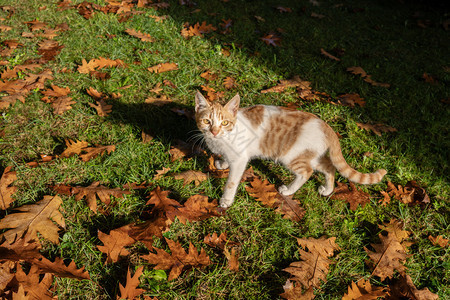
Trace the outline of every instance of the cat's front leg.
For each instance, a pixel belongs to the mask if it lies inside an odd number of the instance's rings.
[[[225,186],[223,195],[220,201],[220,207],[224,208],[228,208],[233,204],[236,193],[240,182],[247,165],[247,160],[241,160],[237,161],[230,162],[230,170],[228,178]]]
[[[225,159],[221,158],[216,158],[214,162],[215,167],[220,170],[228,169],[229,168],[229,164]]]

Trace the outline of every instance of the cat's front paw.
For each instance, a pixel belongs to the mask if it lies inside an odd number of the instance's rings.
[[[216,159],[214,165],[215,163],[215,167],[220,170],[228,169],[229,167],[229,163],[222,159]]]
[[[279,193],[284,196],[289,196],[291,195],[296,191],[292,192],[286,185],[283,185],[279,187],[278,190]]]
[[[220,201],[219,207],[220,205],[220,207],[225,209],[229,208],[232,204],[234,200],[235,199],[231,199],[221,198]]]
[[[329,186],[328,188],[322,185],[318,188],[318,190],[319,194],[326,197],[327,196],[328,196],[333,192],[334,188],[332,187],[330,188]]]

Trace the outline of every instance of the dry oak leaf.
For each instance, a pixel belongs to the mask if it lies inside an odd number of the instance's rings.
[[[352,282],[351,286],[348,286],[348,292],[342,298],[342,300],[363,300],[361,299],[368,300],[375,300],[380,297],[384,297],[388,295],[385,287],[376,287],[378,286],[372,287],[369,281],[362,279],[356,283]]]
[[[290,300],[311,300],[315,298],[315,296],[313,292],[313,287],[311,286],[303,293],[302,294],[303,289],[300,284],[295,284],[288,279],[284,285],[283,284],[284,293],[280,294],[281,297]]]
[[[193,222],[220,215],[217,211],[217,202],[218,201],[214,200],[210,203],[207,196],[199,195],[193,195],[187,199],[183,206],[179,207],[174,210],[166,211],[167,217],[174,222],[175,216],[179,219],[181,223],[186,224],[186,221]]]
[[[100,155],[100,156],[106,153],[109,154],[114,151],[116,149],[115,145],[107,145],[109,146],[104,146],[88,147],[83,149],[84,154],[79,155],[82,161],[86,162]]]
[[[13,182],[17,180],[17,175],[15,171],[11,171],[12,167],[10,166],[6,168],[5,169],[0,180],[0,210],[5,210],[10,207],[12,202],[14,202],[13,195],[16,191],[18,187],[12,186]]]
[[[216,247],[220,249],[224,250],[225,246],[229,242],[227,239],[227,234],[224,232],[219,235],[215,232],[211,235],[211,234],[206,235],[203,242],[209,246],[212,247]]]
[[[16,265],[14,262],[6,260],[7,261],[1,262],[0,263],[0,292],[4,292],[9,283],[14,279],[15,275],[13,271]]]
[[[175,63],[162,63],[158,64],[147,69],[151,72],[154,73],[161,73],[176,70],[178,70],[178,65]]]
[[[225,245],[224,252],[224,254],[228,261],[228,269],[235,272],[239,271],[239,264],[237,251],[236,247],[231,247],[231,253]]]
[[[438,237],[434,237],[431,235],[429,235],[428,238],[431,242],[433,245],[437,245],[441,247],[448,247],[450,244],[450,243],[449,239],[445,239],[442,235],[436,236]]]
[[[57,86],[53,84],[51,84],[51,89],[47,89],[40,92],[46,97],[40,99],[47,103],[49,103],[52,101],[48,98],[51,97],[59,97],[66,96],[71,92],[69,87],[65,87],[65,88]]]
[[[22,238],[18,238],[14,242],[10,244],[6,239],[0,246],[0,255],[1,259],[12,261],[20,261],[22,260],[29,261],[33,259],[37,259],[42,257],[42,255],[39,251],[41,247],[39,243],[32,241],[27,241]]]
[[[168,198],[170,191],[161,191],[160,187],[158,186],[157,188],[150,193],[150,195],[149,199],[146,204],[147,205],[153,204],[155,210],[159,210],[165,212],[171,211],[176,209],[182,206],[182,205],[175,200]]]
[[[204,72],[199,76],[209,81],[213,81],[217,80],[218,76],[218,75],[209,71],[206,71]]]
[[[311,238],[303,239],[298,238],[297,241],[299,245],[308,250],[299,249],[301,261],[291,263],[289,267],[283,270],[294,276],[294,277],[290,279],[296,281],[302,284],[304,288],[308,288],[312,286],[319,288],[321,281],[326,282],[326,277],[329,270],[329,265],[333,262],[327,258],[334,255],[334,251],[339,250],[339,246],[335,242],[335,237],[328,238],[322,237],[318,239]]]
[[[206,98],[210,101],[214,101],[218,99],[223,97],[224,96],[224,92],[216,92],[215,89],[207,86],[202,85],[201,87],[204,92],[206,92]]]
[[[20,265],[17,265],[17,270],[15,274],[15,278],[19,284],[23,287],[25,299],[35,299],[50,300],[54,298],[51,292],[50,293],[52,282],[53,284],[53,278],[52,274],[48,273],[45,274],[41,280],[41,272],[37,266],[33,265],[32,264],[28,274],[25,273]]]
[[[358,123],[357,121],[357,125],[358,127],[367,131],[371,131],[375,133],[376,135],[381,136],[383,132],[396,132],[397,130],[396,128],[386,125],[380,123],[376,124],[370,124]]]
[[[145,292],[145,290],[143,289],[139,289],[138,287],[140,283],[139,278],[143,273],[144,266],[141,266],[135,271],[134,276],[131,276],[130,268],[129,270],[128,268],[126,284],[124,287],[123,285],[119,283],[120,296],[117,296],[117,299],[138,299],[136,298]]]
[[[189,25],[189,23],[185,23],[181,33],[182,36],[187,39],[193,36],[198,36],[203,37],[203,34],[206,34],[211,32],[217,30],[217,28],[210,24],[206,24],[206,21],[203,21],[202,24],[197,23],[192,26]]]
[[[361,98],[359,94],[355,93],[351,93],[349,94],[342,94],[337,97],[338,103],[345,106],[355,107],[356,103],[357,104],[362,107],[366,105],[365,104],[366,102]]]
[[[406,242],[406,241],[409,237],[411,233],[411,232],[404,230],[403,229],[403,223],[395,219],[391,219],[389,223],[385,223],[384,225],[378,225],[379,228],[388,232],[388,234],[392,236],[394,238],[401,243],[401,244],[405,249],[405,250],[412,245],[412,242]]]
[[[88,206],[93,212],[97,212],[97,196],[106,206],[110,205],[111,201],[111,196],[118,198],[123,198],[124,194],[129,194],[132,192],[128,191],[122,190],[118,188],[113,189],[100,185],[100,182],[93,182],[90,186],[84,187],[77,186],[72,188],[72,194],[76,195],[75,200],[79,201],[85,198]]]
[[[387,197],[393,197],[397,200],[405,204],[409,205],[426,204],[430,202],[430,199],[426,192],[424,188],[420,187],[416,181],[408,181],[404,187],[400,185],[396,186],[390,182],[388,182],[387,196],[383,194],[388,202]]]
[[[200,184],[200,183],[207,180],[208,179],[208,175],[200,171],[189,170],[178,174],[176,174],[173,176],[175,180],[183,180],[183,186],[184,186],[192,182],[194,182],[195,186],[201,185]]]
[[[65,158],[70,157],[74,155],[78,155],[81,154],[82,150],[84,150],[89,145],[88,142],[84,141],[74,141],[69,139],[65,141],[67,147],[60,156],[61,157]]]
[[[99,59],[92,59],[88,62],[84,59],[82,59],[82,63],[83,64],[78,67],[78,72],[84,74],[88,74],[99,69],[107,67],[121,67],[125,66],[125,63],[121,60],[119,59],[113,60],[101,57],[97,58]]]
[[[172,170],[169,168],[164,167],[160,170],[156,170],[156,175],[154,177],[155,180],[159,180],[160,179],[166,174]]]
[[[401,276],[393,281],[390,286],[389,299],[403,299],[426,300],[435,300],[439,299],[438,295],[433,293],[427,288],[420,290],[417,289],[409,275],[402,274]]]
[[[363,207],[370,202],[370,196],[368,193],[358,190],[355,185],[351,182],[349,182],[349,186],[344,183],[338,182],[337,183],[338,186],[334,189],[334,192],[330,198],[334,200],[336,199],[345,201],[349,203],[351,211],[356,211],[359,205]]]
[[[374,269],[371,276],[379,276],[382,282],[387,278],[392,278],[394,274],[394,271],[397,271],[404,275],[406,268],[403,264],[403,260],[404,262],[408,256],[405,250],[400,241],[399,242],[394,234],[388,233],[387,237],[379,233],[379,237],[381,241],[381,244],[371,244],[375,251],[371,251],[365,247],[364,248],[371,260],[370,263],[373,265]]]
[[[14,209],[21,212],[19,213],[12,213],[0,220],[0,229],[8,229],[7,231],[0,235],[0,237],[4,237],[9,243],[13,243],[16,238],[21,238],[25,236],[25,240],[38,240],[38,236],[37,233],[39,232],[41,236],[55,244],[59,244],[59,236],[58,234],[59,228],[56,224],[62,227],[65,227],[65,223],[63,215],[60,213],[59,208],[62,203],[60,196],[44,196],[43,200],[37,202],[31,205],[25,205]]]
[[[151,252],[147,255],[140,256],[144,259],[148,261],[148,263],[156,265],[153,269],[171,270],[168,279],[170,281],[180,276],[183,270],[192,268],[193,267],[197,267],[201,268],[212,264],[204,249],[202,248],[199,254],[193,243],[190,243],[188,252],[187,254],[180,244],[174,241],[165,238],[171,252],[170,254],[163,250],[155,247],[156,253]]]
[[[102,99],[96,101],[97,104],[89,103],[89,106],[96,109],[97,113],[100,117],[105,117],[110,113],[112,112],[112,105],[108,104]]]
[[[236,82],[234,78],[232,77],[226,77],[223,82],[224,87],[227,89],[231,89],[235,87],[236,86]]]
[[[278,93],[283,91],[287,88],[292,87],[297,87],[303,90],[311,90],[310,85],[311,84],[309,81],[305,81],[300,78],[300,77],[296,75],[292,79],[284,80],[280,80],[279,84],[275,86],[261,91],[261,93],[265,93],[274,92]]]
[[[263,42],[274,47],[276,47],[280,46],[281,42],[281,37],[273,33],[270,33],[260,38]]]
[[[283,200],[282,196],[278,192],[273,184],[269,183],[267,179],[263,181],[257,177],[251,181],[249,185],[245,187],[250,196],[254,197],[258,201],[262,202],[263,205],[272,208],[278,207]]]
[[[105,263],[117,262],[120,256],[128,256],[130,252],[124,248],[127,246],[129,246],[135,243],[135,240],[129,236],[127,232],[119,229],[113,230],[108,234],[103,233],[99,229],[98,234],[98,238],[103,242],[104,246],[97,245],[97,248],[103,253],[107,254],[107,259]]]
[[[296,200],[292,199],[292,197],[288,197],[282,196],[283,198],[283,202],[281,202],[275,211],[283,215],[283,218],[298,222],[303,218],[305,214],[305,209],[300,206]]]
[[[385,83],[381,83],[374,81],[371,77],[371,75],[368,75],[365,70],[360,67],[349,67],[348,66],[347,71],[355,75],[360,75],[363,79],[365,81],[369,83],[374,86],[379,86],[387,88],[391,87],[390,86],[390,84]]]
[[[32,259],[31,264],[39,268],[42,273],[51,273],[59,277],[74,278],[79,280],[86,279],[90,279],[90,275],[85,269],[84,267],[78,269],[74,261],[72,261],[66,266],[63,258],[56,257],[54,263],[42,256],[38,259]]]
[[[71,109],[72,109],[72,105],[76,103],[71,97],[63,96],[65,97],[59,97],[52,101],[51,104],[54,114],[61,115],[65,112]]]
[[[134,29],[128,28],[124,31],[128,34],[134,37],[136,37],[145,42],[153,42],[155,41],[153,37],[150,36],[152,35],[145,33],[141,33],[143,32]]]
[[[294,276],[291,280],[298,282],[305,288],[309,288],[311,286],[319,288],[322,283],[327,281],[326,277],[329,271],[329,267],[332,261],[327,258],[322,256],[317,252],[312,252],[306,251],[299,249],[301,261],[291,263],[289,267],[284,269],[283,270],[289,273]]]

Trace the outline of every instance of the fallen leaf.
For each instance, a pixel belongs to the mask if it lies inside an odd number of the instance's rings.
[[[370,202],[370,196],[368,193],[358,190],[355,185],[350,181],[348,186],[345,183],[337,182],[337,186],[334,191],[330,198],[334,200],[336,199],[345,201],[349,203],[351,211],[356,211],[359,205],[363,207]]]
[[[71,92],[69,87],[65,87],[65,88],[57,86],[53,84],[51,84],[51,89],[46,89],[40,92],[46,97],[40,99],[47,103],[50,103],[52,100],[48,97],[61,97],[66,96]]]
[[[156,170],[156,175],[154,177],[155,180],[159,180],[160,179],[166,174],[172,170],[169,168],[164,167],[160,170]]]
[[[19,213],[12,213],[0,220],[0,229],[8,229],[0,237],[4,237],[9,243],[13,243],[15,240],[23,237],[27,240],[31,239],[38,240],[38,231],[41,236],[55,244],[59,244],[59,234],[58,236],[59,227],[55,223],[62,227],[65,227],[65,223],[63,215],[60,213],[59,208],[62,203],[60,196],[44,196],[43,200],[41,200],[31,205],[25,205],[14,209],[21,212]]]
[[[161,73],[176,70],[178,70],[178,65],[175,63],[162,63],[158,64],[147,69],[151,72],[154,73]]]
[[[224,87],[227,89],[231,89],[235,87],[236,86],[235,79],[232,77],[226,77],[223,82]]]
[[[135,272],[133,277],[131,274],[130,269],[128,269],[127,276],[127,278],[125,286],[119,283],[120,297],[117,298],[119,299],[137,299],[137,297],[141,295],[146,291],[143,289],[138,289],[138,287],[140,283],[139,278],[143,273],[144,266],[140,266]]]
[[[224,254],[228,261],[228,269],[234,272],[235,272],[239,271],[239,262],[238,257],[239,257],[237,253],[236,247],[231,247],[231,253],[225,245],[224,252]]]
[[[434,245],[439,246],[445,248],[443,247],[448,247],[450,244],[450,243],[449,239],[446,239],[441,235],[434,237],[431,235],[429,235],[428,238],[432,243]]]
[[[98,104],[89,103],[89,106],[96,109],[97,113],[100,117],[105,117],[110,113],[112,112],[112,105],[108,104],[102,99],[99,100],[95,102]]]
[[[89,146],[88,142],[84,141],[74,141],[69,139],[65,141],[67,148],[63,151],[65,152],[61,153],[60,157],[70,157],[74,155],[79,155],[83,149],[84,149]]]
[[[14,200],[12,196],[17,191],[17,187],[11,185],[17,180],[17,175],[15,171],[11,171],[12,167],[11,166],[6,168],[5,169],[0,180],[0,210],[5,210],[10,207]]]
[[[355,107],[356,103],[357,104],[362,107],[366,106],[365,105],[365,101],[361,98],[359,94],[355,93],[351,93],[349,94],[342,94],[337,97],[338,103],[345,106]]]
[[[201,220],[220,215],[217,211],[217,201],[215,200],[209,202],[207,196],[199,195],[193,195],[187,199],[183,206],[180,205],[174,209],[167,210],[166,213],[167,217],[172,221],[174,221],[176,216],[180,221],[181,223],[186,224],[187,221],[192,222]]]
[[[163,250],[155,247],[156,253],[151,252],[147,255],[140,256],[149,263],[155,265],[154,269],[171,270],[168,279],[170,281],[180,276],[183,270],[190,269],[194,267],[202,268],[212,264],[204,249],[202,248],[200,254],[191,242],[187,254],[180,244],[174,241],[165,238],[165,240],[168,245],[171,252],[170,254]]]
[[[266,35],[260,38],[263,42],[274,47],[276,47],[280,46],[281,42],[281,37],[273,33],[269,33],[271,34],[266,34]]]
[[[418,290],[410,276],[405,274],[401,274],[398,278],[394,279],[390,286],[389,299],[403,299],[426,300],[435,300],[439,299],[438,295],[433,293],[427,288],[421,289],[423,290]]]
[[[19,284],[23,289],[23,295],[28,296],[23,299],[38,299],[49,300],[53,299],[52,294],[50,291],[53,280],[53,276],[49,273],[45,274],[41,279],[41,272],[37,266],[31,265],[27,275],[24,271],[20,265],[17,265],[17,269],[15,274],[15,278]]]
[[[122,198],[126,194],[130,194],[130,191],[122,190],[118,188],[110,188],[100,185],[100,182],[93,182],[92,184],[86,187],[77,186],[72,188],[72,192],[71,193],[75,195],[75,200],[80,201],[85,198],[88,206],[92,211],[96,213],[98,209],[97,208],[97,197],[103,203],[108,206],[111,202],[111,196],[118,198]]]
[[[93,59],[88,62],[84,59],[82,59],[82,63],[83,64],[78,67],[78,72],[84,74],[88,74],[99,69],[109,67],[121,67],[125,66],[125,63],[121,60],[119,59],[113,60],[101,57],[97,58],[99,59]]]
[[[210,71],[206,71],[204,72],[199,76],[209,81],[213,81],[217,80],[218,76],[217,74],[211,73]]]
[[[134,37],[136,37],[145,42],[153,42],[155,41],[153,37],[150,36],[150,34],[144,33],[143,33],[140,31],[133,29],[126,29],[125,32]]]
[[[64,97],[59,97],[52,101],[51,104],[54,114],[61,115],[65,112],[71,109],[72,109],[72,105],[76,103],[77,102],[73,101],[71,97],[63,96]]]
[[[311,14],[311,18],[312,17],[316,18],[321,19],[325,18],[325,15],[320,14],[312,12]]]
[[[280,80],[279,84],[271,88],[266,89],[261,91],[261,93],[265,93],[274,92],[278,93],[283,91],[287,88],[292,87],[299,87],[302,89],[310,90],[310,83],[311,82],[302,80],[299,76],[295,76],[291,79],[285,80]]]
[[[377,287],[379,286],[372,287],[369,281],[362,279],[356,283],[352,282],[351,286],[348,286],[348,293],[343,296],[342,300],[358,300],[356,299],[375,300],[380,297],[384,297],[389,295],[388,294],[385,287]]]
[[[211,247],[216,247],[222,250],[224,250],[226,245],[230,242],[227,239],[227,234],[224,232],[222,232],[219,236],[215,231],[212,235],[210,234],[206,235],[203,241],[204,243]]]
[[[396,128],[386,125],[378,123],[379,124],[373,124],[365,123],[367,124],[357,122],[357,125],[358,127],[367,131],[371,131],[375,133],[376,135],[380,136],[385,132],[396,132],[397,130]]]
[[[146,144],[150,143],[153,139],[154,138],[153,135],[150,134],[143,130],[141,135],[142,139],[142,141],[145,145]]]
[[[204,20],[201,24],[197,23],[192,26],[189,25],[189,23],[185,23],[183,28],[181,32],[181,34],[184,38],[188,39],[191,37],[196,36],[203,37],[203,34],[206,34],[211,32],[217,30],[217,28],[210,24],[207,24]]]
[[[371,76],[372,75],[368,75],[365,70],[360,67],[349,67],[348,66],[347,71],[355,75],[360,75],[363,79],[365,81],[369,83],[374,86],[378,86],[388,88],[390,87],[390,84],[377,82],[372,79]]]
[[[192,182],[194,182],[195,186],[196,186],[200,185],[200,183],[208,179],[208,175],[200,171],[189,170],[178,174],[176,174],[173,176],[175,180],[183,180],[183,186],[184,186]]]
[[[80,157],[82,161],[86,162],[100,155],[101,156],[105,154],[105,153],[109,154],[114,151],[116,149],[115,145],[109,145],[107,146],[103,146],[89,147],[85,148],[81,151],[86,152],[78,156]]]
[[[45,273],[51,273],[59,277],[74,278],[79,280],[86,279],[90,279],[90,275],[85,269],[84,267],[78,268],[73,260],[66,266],[63,258],[56,257],[54,263],[42,256],[40,258],[36,258],[30,261],[32,265],[39,268],[40,272]]]
[[[305,288],[307,289],[312,286],[318,288],[320,287],[321,283],[327,281],[326,277],[329,271],[329,267],[332,262],[328,257],[334,255],[334,251],[339,249],[339,246],[335,242],[335,237],[327,239],[323,237],[317,240],[315,239],[297,239],[298,243],[307,250],[299,249],[301,261],[291,263],[289,267],[282,270],[284,270],[294,276],[289,279],[298,282]]]
[[[129,237],[128,233],[124,231],[119,229],[111,230],[109,234],[105,234],[99,230],[98,233],[98,237],[102,242],[105,245],[103,246],[98,245],[97,248],[103,253],[107,254],[107,259],[105,263],[117,262],[120,256],[127,256],[130,254],[128,250],[125,249],[126,246],[129,246],[135,243],[135,240],[133,238]]]

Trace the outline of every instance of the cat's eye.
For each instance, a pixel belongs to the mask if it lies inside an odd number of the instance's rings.
[[[229,121],[225,120],[221,122],[222,127],[223,126],[227,126],[229,123]]]
[[[210,120],[208,119],[204,119],[201,121],[205,124],[210,124]]]

